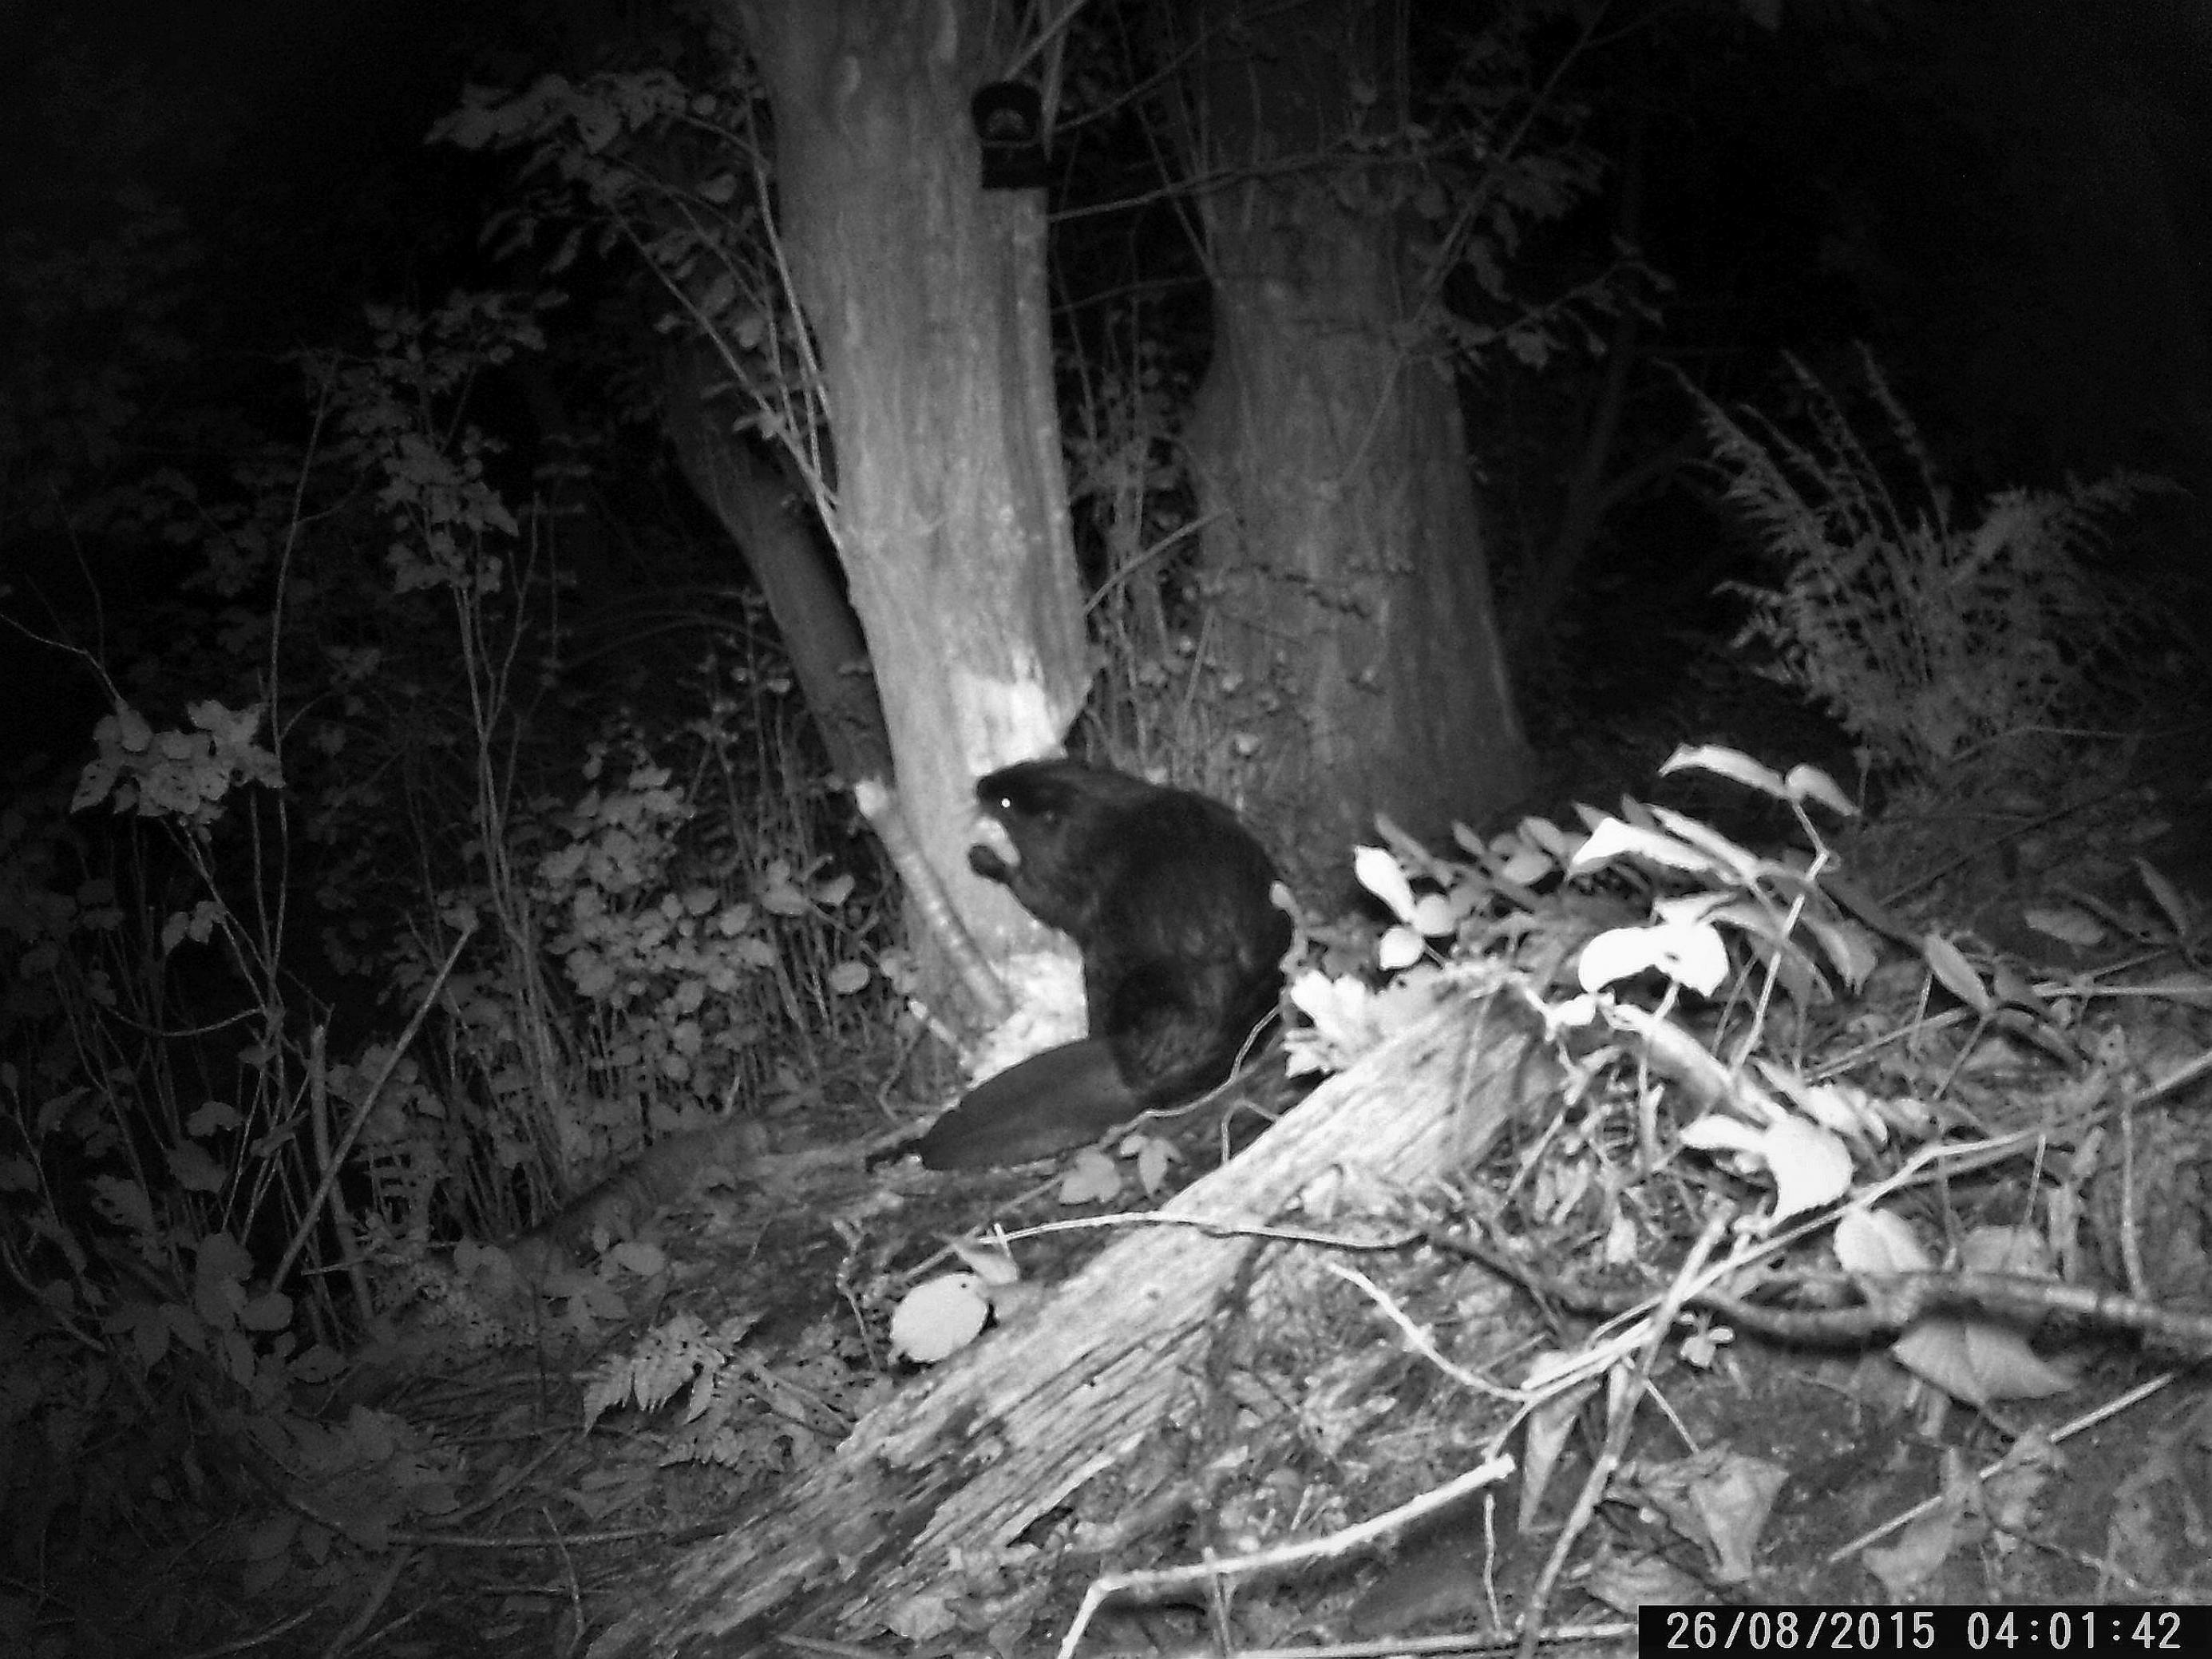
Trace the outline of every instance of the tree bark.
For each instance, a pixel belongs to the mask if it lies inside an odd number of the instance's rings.
[[[1401,221],[1332,149],[1361,118],[1395,118],[1370,94],[1401,15],[1395,0],[1311,0],[1249,17],[1256,0],[1206,0],[1194,172],[1225,180],[1199,193],[1213,276],[1215,349],[1188,436],[1203,512],[1220,527],[1206,532],[1205,562],[1231,665],[1283,698],[1273,717],[1278,753],[1302,757],[1273,787],[1281,799],[1340,808],[1325,835],[1361,839],[1377,809],[1419,835],[1438,834],[1455,817],[1476,822],[1515,802],[1530,782],[1530,757],[1506,674],[1457,399],[1440,354],[1423,355]]]
[[[818,351],[836,460],[832,534],[871,652],[908,823],[968,928],[994,953],[1036,933],[1002,888],[969,877],[965,864],[975,775],[1056,744],[1080,702],[1089,678],[1053,390],[1043,281],[1042,192],[983,192],[969,99],[1005,60],[1004,42],[988,37],[998,11],[982,0],[716,0],[756,54],[773,111],[781,236],[799,303]]]
[[[886,728],[865,644],[805,505],[795,498],[790,482],[734,431],[708,397],[714,357],[708,342],[687,337],[671,344],[664,376],[666,429],[684,475],[736,544],[761,586],[830,763],[848,782],[889,775],[891,767]]]

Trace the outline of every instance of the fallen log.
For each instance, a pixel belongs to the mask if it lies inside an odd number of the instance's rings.
[[[1224,1293],[1243,1287],[1259,1303],[1269,1295],[1270,1262],[1242,1278],[1255,1240],[1214,1229],[1328,1225],[1300,1211],[1316,1189],[1406,1188],[1451,1173],[1480,1158],[1516,1111],[1549,1099],[1557,1076],[1534,1013],[1514,990],[1480,994],[1456,986],[1439,992],[1438,1006],[1321,1088],[1243,1152],[1162,1206],[1161,1218],[1118,1240],[1009,1328],[997,1330],[867,1415],[827,1462],[798,1479],[771,1508],[726,1535],[689,1547],[640,1586],[589,1650],[592,1659],[749,1655],[802,1622],[810,1634],[851,1639],[882,1630],[892,1608],[937,1589],[954,1589],[952,1552],[1005,1547],[1090,1480],[1131,1456],[1190,1382]]]

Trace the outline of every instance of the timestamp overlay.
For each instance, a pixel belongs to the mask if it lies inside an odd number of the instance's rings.
[[[1638,1652],[1641,1656],[1753,1655],[1757,1654],[1990,1655],[1994,1659],[2022,1659],[2037,1655],[2212,1655],[2212,1607],[2106,1603],[2103,1604],[1974,1604],[1892,1607],[1796,1605],[1701,1607],[1646,1606],[1640,1609]]]

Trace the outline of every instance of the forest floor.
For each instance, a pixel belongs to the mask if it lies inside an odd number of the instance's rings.
[[[1428,1241],[1362,1267],[1375,1295],[1338,1286],[1224,1334],[1188,1414],[1164,1423],[1143,1456],[1172,1460],[1201,1497],[1132,1530],[1112,1483],[1068,1492],[1017,1540],[985,1540],[893,1633],[840,1631],[816,1597],[757,1650],[909,1656],[1054,1653],[1099,1572],[1170,1567],[1333,1534],[1418,1499],[1502,1446],[1520,1462],[1515,1480],[1412,1523],[1227,1590],[1101,1614],[1083,1653],[1322,1652],[1476,1651],[1508,1645],[1523,1613],[1538,1612],[1559,1650],[1625,1651],[1639,1600],[1724,1606],[2187,1602],[2212,1599],[2212,1407],[2184,1336],[2212,1310],[2212,1123],[2200,1085],[2144,1101],[2146,1088],[2212,1050],[2212,980],[2203,958],[2212,903],[2212,725],[2056,749],[2064,770],[2002,778],[1986,794],[1903,793],[1835,845],[1901,925],[1864,984],[1791,1030],[1793,1065],[1929,1105],[1955,1139],[2051,1127],[2011,1155],[1899,1192],[1900,1210],[1936,1239],[2033,1236],[2056,1283],[2125,1292],[2172,1322],[2130,1334],[2063,1309],[2019,1327],[2048,1389],[2011,1378],[1976,1407],[1905,1365],[1887,1340],[1821,1346],[1770,1340],[1701,1313],[1650,1354],[1651,1394],[1618,1434],[1601,1389],[1513,1428],[1533,1358],[1576,1349],[1599,1324],[1562,1287],[1664,1285],[1721,1184],[1711,1172],[1640,1169],[1619,1139],[1634,1112],[1585,1097],[1441,1178],[1420,1201],[1438,1225],[1480,1213],[1542,1267],[1522,1278]],[[469,1455],[464,1516],[408,1540],[410,1564],[350,1651],[540,1655],[584,1651],[677,1552],[775,1522],[781,1491],[828,1459],[861,1413],[896,1409],[923,1370],[890,1352],[889,1316],[908,1287],[951,1265],[945,1241],[1007,1236],[1024,1286],[1052,1286],[1210,1158],[1203,1130],[1182,1137],[1191,1164],[1147,1191],[1132,1160],[941,1175],[862,1161],[890,1127],[855,1080],[848,1105],[770,1127],[771,1156],[660,1213],[639,1273],[604,1262],[466,1364],[386,1380],[376,1403]],[[2010,1022],[1968,1019],[1906,940],[1934,930],[2021,994]],[[1606,806],[1675,738],[1622,728],[1571,757]],[[1736,744],[1781,768],[1820,736],[1793,715]],[[752,1651],[692,1636],[680,1651]],[[1110,1560],[1089,1545],[1119,1525]],[[999,1322],[1024,1316],[1006,1291]]]

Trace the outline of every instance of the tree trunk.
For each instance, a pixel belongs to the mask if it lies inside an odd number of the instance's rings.
[[[708,342],[689,337],[672,344],[665,366],[665,427],[684,477],[735,543],[759,584],[831,764],[848,782],[888,775],[890,766],[887,732],[865,645],[805,507],[781,473],[738,435],[708,396],[714,361]]]
[[[836,458],[831,532],[871,652],[908,823],[962,918],[988,950],[1036,933],[1003,889],[967,875],[973,776],[1057,743],[1084,696],[1088,674],[1052,382],[1043,281],[1041,192],[983,192],[969,100],[1006,58],[986,29],[1001,12],[978,0],[720,0],[716,9],[739,27],[759,63],[773,114],[781,237],[799,302],[818,352]]]
[[[1401,118],[1355,88],[1377,84],[1378,38],[1399,39],[1395,3],[1334,0],[1267,8],[1264,28],[1243,16],[1255,0],[1205,0],[1197,174],[1227,179],[1199,195],[1214,280],[1215,349],[1188,436],[1204,514],[1227,531],[1207,530],[1205,557],[1230,665],[1283,699],[1271,717],[1277,754],[1299,757],[1273,787],[1278,799],[1341,808],[1325,835],[1363,839],[1377,809],[1425,835],[1510,806],[1529,784],[1530,760],[1506,675],[1457,399],[1441,359],[1419,356],[1401,220],[1346,163],[1291,167],[1285,158],[1321,158],[1362,118]]]

